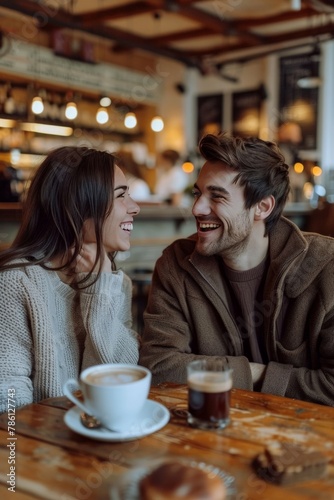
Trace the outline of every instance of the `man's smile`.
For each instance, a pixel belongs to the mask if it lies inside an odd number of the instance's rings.
[[[222,225],[215,223],[198,223],[198,227],[201,232],[205,232],[214,230],[219,228]]]

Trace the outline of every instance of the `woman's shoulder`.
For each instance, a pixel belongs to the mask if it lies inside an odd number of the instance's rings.
[[[9,263],[11,267],[1,269],[0,276],[7,280],[11,278],[21,278],[25,277],[29,278],[46,275],[44,274],[47,273],[47,270],[44,270],[41,266],[32,264],[26,259],[17,259],[13,260]]]
[[[21,259],[14,259],[10,261],[5,265],[7,266],[0,269],[1,273],[12,274],[17,274],[24,273],[26,268],[27,263],[29,262],[25,259],[19,258]],[[6,267],[9,266],[11,267]]]
[[[29,276],[27,272],[26,263],[28,262],[21,259],[10,261],[10,265],[15,267],[1,269],[0,274],[0,290],[1,298],[4,300],[10,296],[11,297],[18,296],[22,294],[23,290],[27,288],[32,280]]]

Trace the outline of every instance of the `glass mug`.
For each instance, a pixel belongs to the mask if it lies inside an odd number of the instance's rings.
[[[188,423],[193,427],[205,429],[223,429],[230,423],[230,405],[231,391],[233,383],[232,378],[232,374],[233,370],[227,366],[226,361],[215,358],[209,358],[190,362],[187,367],[188,401]]]

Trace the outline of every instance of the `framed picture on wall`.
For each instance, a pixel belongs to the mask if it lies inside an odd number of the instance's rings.
[[[244,137],[251,136],[258,137],[260,126],[260,117],[262,97],[259,88],[255,90],[243,91],[233,93],[232,100],[232,135]]]
[[[293,122],[297,123],[300,127],[302,135],[302,139],[299,148],[306,150],[312,150],[317,148],[317,121],[318,99],[319,69],[320,53],[313,51],[312,53],[289,56],[280,58],[280,78],[279,101],[279,113],[280,123]]]
[[[197,97],[197,136],[198,142],[202,136],[208,133],[218,134],[222,129],[223,123],[223,94],[216,94],[214,95],[203,95]]]

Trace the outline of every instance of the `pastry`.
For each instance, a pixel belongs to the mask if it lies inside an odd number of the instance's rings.
[[[258,475],[263,479],[269,482],[277,484],[290,484],[299,481],[316,479],[325,474],[328,458],[318,451],[313,451],[303,447],[286,443],[277,446],[267,447],[264,452],[254,458],[253,465]]]
[[[223,480],[215,474],[206,472],[198,467],[185,465],[175,462],[170,462],[157,467],[143,479],[140,484],[140,500],[224,500],[226,496],[226,489]]]

